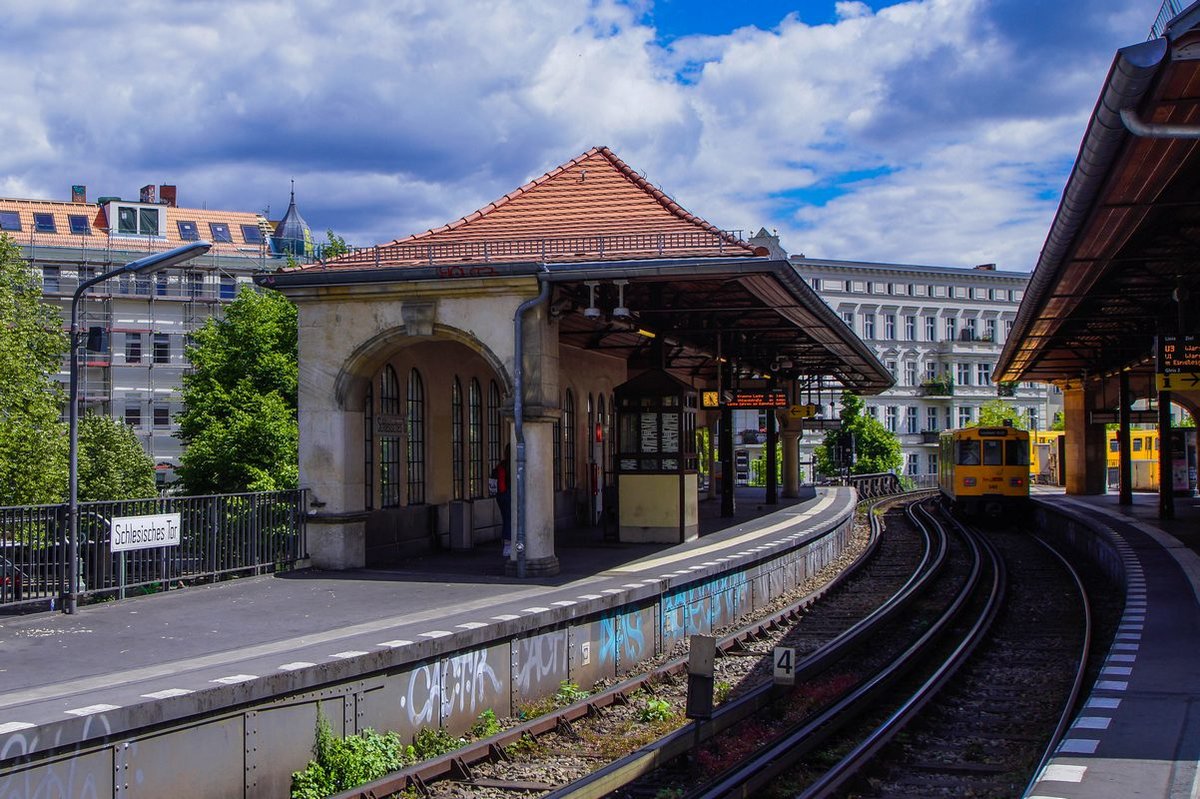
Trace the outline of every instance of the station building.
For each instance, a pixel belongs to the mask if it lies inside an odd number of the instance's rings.
[[[182,377],[189,365],[184,351],[189,335],[234,299],[242,286],[253,286],[252,274],[284,266],[288,252],[304,258],[306,244],[311,254],[311,238],[293,200],[283,221],[273,226],[262,213],[182,207],[177,204],[177,186],[143,186],[136,202],[108,196],[89,203],[85,186],[72,186],[71,201],[0,199],[0,231],[16,243],[42,287],[43,299],[59,308],[65,328],[69,329],[72,296],[81,282],[142,257],[199,240],[212,241],[212,250],[182,267],[116,278],[94,286],[81,298],[78,319],[93,348],[79,347],[79,411],[106,414],[133,427],[155,464],[159,484],[171,482],[181,451],[175,418],[182,409],[181,393]],[[59,378],[64,387],[69,383],[69,356],[65,356]]]
[[[700,484],[694,429],[732,428],[731,410],[717,400],[736,388],[794,400],[797,380],[820,374],[863,395],[885,390],[893,380],[871,351],[804,282],[792,264],[690,213],[606,148],[594,148],[468,216],[441,227],[332,259],[255,278],[296,302],[300,315],[300,481],[310,492],[309,547],[315,565],[331,568],[392,564],[432,547],[497,546],[501,526],[487,478],[508,447],[513,478],[511,565],[518,575],[556,574],[555,531],[584,523],[610,523],[622,541],[682,541],[694,536]],[[784,465],[784,493],[798,489],[795,459]],[[781,423],[776,433],[793,454],[799,431]],[[733,502],[732,482],[721,501]]]

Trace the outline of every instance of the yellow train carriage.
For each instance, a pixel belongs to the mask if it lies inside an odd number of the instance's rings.
[[[1159,437],[1157,429],[1130,429],[1130,457],[1132,468],[1132,488],[1136,490],[1157,491],[1159,486]],[[1107,454],[1108,482],[1111,487],[1119,484],[1119,443],[1116,430],[1109,430],[1107,436]]]
[[[965,428],[946,432],[940,437],[939,458],[939,490],[955,509],[969,515],[982,514],[995,517],[1026,504],[1029,493],[1030,469],[1030,440],[1028,432],[1009,426]]]

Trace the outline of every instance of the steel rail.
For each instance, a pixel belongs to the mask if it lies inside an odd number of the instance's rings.
[[[982,548],[970,536],[964,535],[971,557],[971,570],[951,603],[920,637],[886,665],[852,691],[819,714],[783,736],[748,760],[728,771],[699,790],[688,795],[690,799],[717,797],[751,797],[759,795],[764,788],[791,768],[838,729],[854,718],[868,711],[875,700],[928,654],[931,648],[940,644],[974,595],[983,576],[985,567]],[[940,537],[945,531],[922,506],[921,515]],[[963,648],[961,643],[955,652]]]
[[[598,799],[665,765],[778,701],[778,695],[772,682],[764,681],[755,688],[718,708],[710,721],[691,721],[666,736],[571,783],[543,796],[542,799]],[[797,663],[794,670],[797,682],[815,677],[910,605],[925,587],[944,567],[949,552],[945,536],[931,536],[926,532],[921,560],[903,585],[872,612]],[[872,540],[876,542],[881,534],[881,524],[875,510],[882,504],[896,501],[899,497],[887,497],[870,505]],[[905,508],[911,518],[911,505]]]
[[[653,671],[625,680],[602,692],[465,746],[452,752],[391,773],[381,778],[334,795],[327,799],[378,799],[411,788],[424,792],[428,783],[451,777],[469,777],[471,765],[486,760],[503,759],[505,746],[558,730],[581,718],[596,715],[614,703],[626,703],[631,695],[656,682],[684,673],[687,667],[687,657],[680,657],[666,662]],[[718,653],[729,652],[781,625],[795,622],[806,608],[848,582],[878,551],[881,529],[874,509],[886,503],[905,499],[903,494],[878,500],[869,506],[871,533],[865,550],[837,577],[787,608],[720,639],[717,643]],[[726,727],[741,720],[732,704],[727,712],[724,705],[705,726],[709,734],[724,727],[717,727],[718,717]],[[772,701],[768,689],[757,693],[758,703],[746,707],[747,716]],[[679,729],[692,730],[692,724]]]
[[[973,623],[950,654],[924,682],[880,725],[873,730],[843,758],[799,795],[796,799],[824,799],[832,796],[863,769],[941,690],[985,638],[1002,607],[1006,593],[1007,577],[1003,559],[992,543],[982,536],[952,519],[977,557],[976,566],[982,566],[985,554],[993,575],[986,602]],[[959,595],[965,602],[967,596]]]
[[[1038,534],[1032,537],[1056,557],[1074,582],[1079,593],[1084,621],[1084,630],[1075,678],[1068,698],[1064,705],[1057,724],[1022,795],[1027,796],[1040,778],[1071,723],[1083,690],[1093,635],[1093,617],[1090,598],[1079,572],[1065,555]]]

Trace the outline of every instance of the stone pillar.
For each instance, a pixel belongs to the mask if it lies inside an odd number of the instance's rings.
[[[1088,417],[1092,406],[1093,392],[1085,387],[1064,389],[1063,400],[1065,426],[1066,494],[1105,494],[1107,483],[1107,464],[1105,428],[1103,424],[1091,424]]]
[[[786,430],[781,433],[782,445],[782,465],[783,487],[782,497],[787,498],[798,498],[799,492],[798,443],[800,436],[798,431]]]
[[[363,473],[364,455],[363,396],[366,380],[354,380],[345,407],[339,407],[333,386],[300,381],[299,484],[309,489],[310,513],[307,529],[308,549],[313,567],[334,570],[360,568],[365,565],[365,533],[366,519]]]

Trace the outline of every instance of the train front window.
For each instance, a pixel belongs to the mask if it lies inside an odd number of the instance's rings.
[[[976,466],[980,464],[980,441],[975,441],[966,440],[957,442],[958,448],[956,461],[957,465]]]
[[[1003,466],[1003,442],[998,440],[986,440],[982,442],[983,446],[983,464],[989,466]]]
[[[1010,466],[1029,466],[1029,450],[1025,441],[1013,439],[1006,442],[1006,464]]]

